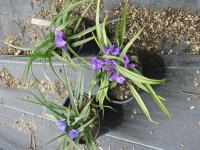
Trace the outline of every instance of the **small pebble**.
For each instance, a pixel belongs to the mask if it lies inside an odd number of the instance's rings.
[[[190,102],[191,98],[189,97],[187,97],[187,101]]]
[[[191,106],[190,109],[193,110],[194,108],[194,106]]]
[[[185,145],[184,144],[180,144],[181,147],[185,147]]]
[[[200,84],[196,82],[195,81],[194,86],[198,86]]]

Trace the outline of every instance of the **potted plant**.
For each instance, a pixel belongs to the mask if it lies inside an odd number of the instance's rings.
[[[93,57],[91,61],[92,65],[91,70],[95,71],[94,77],[91,83],[91,88],[89,93],[91,94],[94,86],[99,85],[99,89],[97,92],[96,98],[101,108],[103,108],[105,97],[111,101],[115,100],[114,101],[118,103],[122,103],[130,101],[134,98],[150,121],[152,121],[150,114],[147,108],[139,94],[136,88],[139,88],[148,93],[161,110],[170,118],[170,114],[163,104],[161,100],[165,99],[160,96],[156,94],[151,85],[162,84],[166,81],[164,80],[159,80],[151,79],[144,77],[140,71],[140,66],[136,63],[137,61],[136,56],[128,56],[127,53],[128,50],[143,31],[144,27],[139,30],[126,45],[124,39],[126,31],[127,9],[127,3],[125,5],[122,16],[121,21],[117,23],[115,27],[114,38],[109,40],[107,33],[105,29],[106,23],[108,16],[106,16],[103,22],[103,25],[100,25],[99,17],[100,5],[100,0],[98,0],[97,4],[96,17],[96,36],[94,35],[97,44],[101,50],[97,57]]]
[[[27,77],[28,73],[33,62],[37,59],[47,59],[50,61],[52,57],[56,57],[60,59],[64,60],[73,66],[78,66],[72,61],[72,57],[76,56],[77,57],[83,62],[89,65],[91,65],[89,63],[77,55],[77,54],[81,49],[83,44],[84,44],[92,40],[94,40],[94,38],[90,36],[84,36],[91,32],[95,30],[95,27],[87,28],[88,29],[85,28],[84,17],[93,2],[93,0],[72,0],[74,1],[68,0],[61,11],[57,14],[55,10],[52,3],[51,17],[51,21],[50,26],[47,33],[44,38],[40,41],[32,48],[24,48],[15,46],[3,41],[0,41],[8,45],[21,50],[27,51],[31,51],[31,55],[26,55],[29,59],[28,63],[27,63],[25,72],[24,77]],[[88,6],[83,10],[84,11],[79,13],[82,15],[79,15],[75,14],[73,10],[82,5],[84,3],[88,3]]]
[[[73,89],[67,75],[65,68],[64,69],[64,79],[59,76],[59,80],[62,81],[68,95],[68,96],[64,105],[54,102],[45,98],[40,90],[39,86],[36,84],[39,94],[32,92],[33,96],[38,101],[32,100],[28,100],[28,102],[35,103],[43,106],[47,108],[50,112],[48,113],[44,113],[45,117],[55,122],[55,124],[58,128],[62,134],[48,142],[47,144],[51,143],[56,140],[61,139],[62,143],[58,146],[64,149],[75,149],[79,150],[81,147],[85,147],[87,149],[92,149],[90,150],[96,149],[95,142],[94,140],[96,139],[99,133],[100,125],[100,120],[99,111],[98,107],[94,104],[94,97],[90,97],[83,92],[84,84],[83,75],[79,74],[75,88]]]

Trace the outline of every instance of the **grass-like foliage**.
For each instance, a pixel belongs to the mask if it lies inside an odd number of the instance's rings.
[[[102,27],[100,24],[99,13],[100,11],[100,0],[98,0],[96,12],[96,35],[94,35],[97,44],[101,50],[98,56],[92,59],[92,67],[91,69],[95,71],[95,75],[91,83],[90,95],[94,86],[101,85],[97,93],[97,100],[102,108],[104,103],[105,98],[109,99],[107,94],[109,89],[113,88],[118,84],[126,84],[130,91],[142,110],[151,122],[155,122],[151,118],[150,112],[149,111],[135,87],[138,87],[150,95],[154,101],[163,112],[170,118],[170,114],[165,107],[161,100],[165,99],[160,96],[156,94],[151,85],[159,84],[163,84],[166,80],[158,80],[146,78],[142,74],[137,68],[136,64],[132,63],[127,55],[127,51],[130,49],[134,42],[140,35],[145,27],[142,27],[132,38],[129,42],[125,42],[124,38],[126,33],[127,19],[127,5],[125,2],[122,15],[120,20],[115,25],[115,31],[113,39],[109,39],[106,30],[106,24],[108,16],[104,18]]]
[[[69,149],[74,149],[78,150],[81,149],[81,143],[85,143],[86,149],[96,150],[96,146],[94,141],[96,137],[96,133],[99,127],[99,110],[94,103],[93,97],[89,98],[84,92],[84,74],[79,73],[76,85],[73,89],[68,77],[64,66],[63,65],[64,75],[63,79],[56,71],[59,80],[64,86],[68,95],[68,98],[64,106],[50,100],[46,99],[35,81],[38,93],[37,95],[36,92],[31,92],[35,99],[33,100],[28,100],[28,102],[34,103],[43,106],[49,110],[49,113],[44,113],[44,117],[55,122],[55,126],[57,125],[58,129],[62,133],[60,136],[56,137],[48,142],[47,144],[54,142],[54,141],[59,139],[63,142],[59,146],[59,148],[64,150]],[[52,64],[54,72],[56,70]],[[36,81],[37,81],[36,77],[33,75]]]
[[[55,56],[56,58],[64,60],[71,65],[75,67],[78,65],[73,62],[71,57],[72,55],[78,57],[81,61],[90,65],[90,64],[83,59],[77,55],[76,51],[80,50],[82,45],[94,39],[95,38],[91,37],[85,38],[85,35],[95,30],[95,27],[90,27],[92,28],[85,29],[84,18],[88,10],[93,2],[93,0],[68,0],[61,11],[58,13],[55,12],[55,8],[53,4],[52,3],[51,18],[51,24],[49,28],[48,32],[43,39],[36,44],[33,48],[27,48],[17,47],[8,43],[1,41],[3,43],[18,49],[25,51],[31,51],[31,55],[26,55],[29,59],[24,72],[24,78],[26,78],[29,72],[33,62],[37,59],[41,59],[43,60],[47,58],[48,59]],[[78,12],[82,15],[75,15],[74,10],[83,5],[84,4],[88,4],[86,8],[81,12]]]

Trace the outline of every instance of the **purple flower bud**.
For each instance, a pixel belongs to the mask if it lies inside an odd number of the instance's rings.
[[[64,32],[60,31],[61,30],[56,30],[55,33],[55,39],[56,47],[61,48],[65,47],[67,43],[68,42],[64,41]]]
[[[128,68],[133,69],[136,67],[136,64],[132,63],[129,63],[128,66]]]
[[[125,78],[123,76],[119,76],[116,78],[116,82],[120,84],[124,84]]]
[[[108,55],[111,53],[111,49],[106,47],[107,46],[103,46],[104,52],[107,56]]]
[[[67,125],[63,119],[59,120],[56,124],[59,130],[61,131],[65,131],[65,130],[67,127]]]
[[[119,54],[120,50],[119,47],[116,47],[116,49],[114,44],[111,44],[109,48],[105,46],[102,48],[104,48],[104,52],[107,56],[108,55],[110,54],[115,56]]]
[[[117,72],[115,72],[111,74],[109,78],[110,81],[115,81],[120,84],[123,84],[125,80],[126,79],[122,76],[118,74],[120,73]]]
[[[74,140],[78,135],[79,134],[77,130],[73,129],[71,129],[68,134],[71,140]]]
[[[126,69],[127,67],[128,69],[128,65],[130,61],[127,55],[126,54],[123,58],[123,60],[122,60]]]
[[[98,59],[95,57],[92,58],[92,63],[91,70],[96,71],[100,71],[102,69],[104,62],[102,60]]]
[[[51,32],[54,33],[55,31],[55,27],[53,25],[51,28]]]
[[[115,56],[118,55],[120,50],[118,46],[117,48],[112,49],[112,50],[111,54]]]

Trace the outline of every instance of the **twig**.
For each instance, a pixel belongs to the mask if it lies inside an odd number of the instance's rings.
[[[191,95],[195,95],[200,96],[200,93],[189,92],[184,90],[182,92],[185,94]]]

